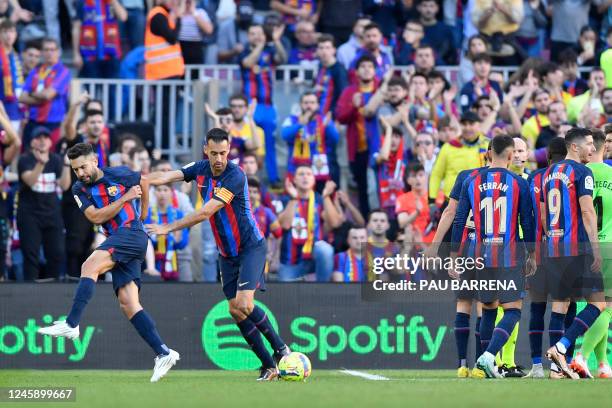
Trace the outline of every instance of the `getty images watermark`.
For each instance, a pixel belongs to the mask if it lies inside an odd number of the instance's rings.
[[[460,279],[467,271],[474,272],[483,270],[485,266],[485,257],[427,257],[422,254],[416,257],[405,254],[398,254],[390,257],[372,257],[371,270],[375,277],[371,283],[374,291],[462,291],[466,290],[473,291],[493,291],[516,290],[516,283],[512,280],[476,279],[472,276],[468,279]],[[430,274],[426,271],[453,271],[456,279],[449,279],[448,275],[436,278],[436,274]],[[408,279],[407,276],[414,277],[418,274],[428,274],[426,279]],[[391,279],[403,275],[406,279]]]

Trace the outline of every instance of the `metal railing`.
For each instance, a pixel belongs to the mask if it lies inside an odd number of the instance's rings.
[[[140,79],[109,79],[81,78],[75,81],[75,87],[85,90],[93,97],[101,100],[106,110],[106,116],[109,123],[134,122],[147,122],[154,126],[154,146],[162,151],[172,162],[177,163],[182,156],[198,157],[201,153],[201,144],[208,124],[204,108],[206,102],[214,109],[226,103],[230,95],[241,90],[240,69],[238,65],[187,65],[185,79],[153,81]],[[279,124],[290,114],[297,104],[299,95],[310,87],[310,81],[316,73],[316,66],[284,65],[275,68],[274,87],[275,102]],[[449,81],[456,83],[459,72],[459,66],[441,66],[435,68],[442,72]],[[501,72],[505,82],[519,67],[494,67],[494,71]],[[406,66],[395,66],[395,70],[405,72],[410,68]],[[580,72],[588,72],[588,68],[582,68]]]
[[[153,126],[154,146],[161,149],[163,154],[167,156],[171,161],[177,162],[177,157],[191,155],[193,146],[200,137],[194,137],[194,130],[199,129],[200,135],[203,130],[203,104],[211,94],[205,90],[211,81],[206,79],[198,80],[170,80],[154,81],[139,79],[107,79],[81,78],[76,81],[76,87],[83,91],[87,91],[92,98],[101,100],[105,109],[105,115],[108,122],[115,124],[130,122],[147,122]]]

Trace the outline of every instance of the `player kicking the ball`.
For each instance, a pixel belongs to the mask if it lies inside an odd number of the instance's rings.
[[[151,185],[167,184],[174,182],[195,180],[205,204],[199,210],[173,223],[162,225],[145,225],[150,233],[163,235],[192,226],[209,218],[220,256],[220,266],[223,291],[229,302],[230,312],[245,339],[262,363],[262,369],[258,381],[270,381],[278,378],[277,362],[290,351],[271,324],[264,311],[254,304],[255,289],[264,290],[264,271],[266,260],[266,241],[259,230],[252,212],[249,200],[247,178],[243,171],[234,163],[228,163],[229,143],[229,134],[222,129],[214,128],[207,133],[204,151],[208,159],[188,164],[180,170],[168,172],[157,172],[149,175],[148,180]],[[260,333],[264,335],[274,350],[274,358],[266,349]]]
[[[179,359],[179,353],[168,348],[160,338],[152,318],[148,315],[139,302],[140,272],[146,253],[148,238],[142,223],[142,215],[147,213],[149,187],[145,179],[138,173],[132,171],[125,167],[99,169],[97,157],[90,143],[79,143],[68,150],[67,155],[70,160],[70,164],[78,179],[71,190],[80,209],[91,223],[103,226],[109,236],[89,257],[82,266],[81,277],[74,299],[72,308],[65,321],[54,322],[52,326],[39,329],[39,333],[56,337],[78,338],[81,316],[88,302],[92,298],[98,276],[107,272],[112,271],[113,287],[120,304],[121,309],[142,337],[156,353],[155,364],[151,382],[156,382],[166,374]]]

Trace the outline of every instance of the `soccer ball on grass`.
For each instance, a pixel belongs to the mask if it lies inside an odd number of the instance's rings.
[[[278,365],[281,379],[287,381],[303,381],[307,379],[312,371],[312,367],[310,361],[306,355],[298,352],[292,352],[281,359]]]

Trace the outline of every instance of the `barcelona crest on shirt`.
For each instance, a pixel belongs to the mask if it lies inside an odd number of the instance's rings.
[[[108,195],[113,197],[117,195],[119,191],[117,187],[118,186],[111,186],[107,188]]]

